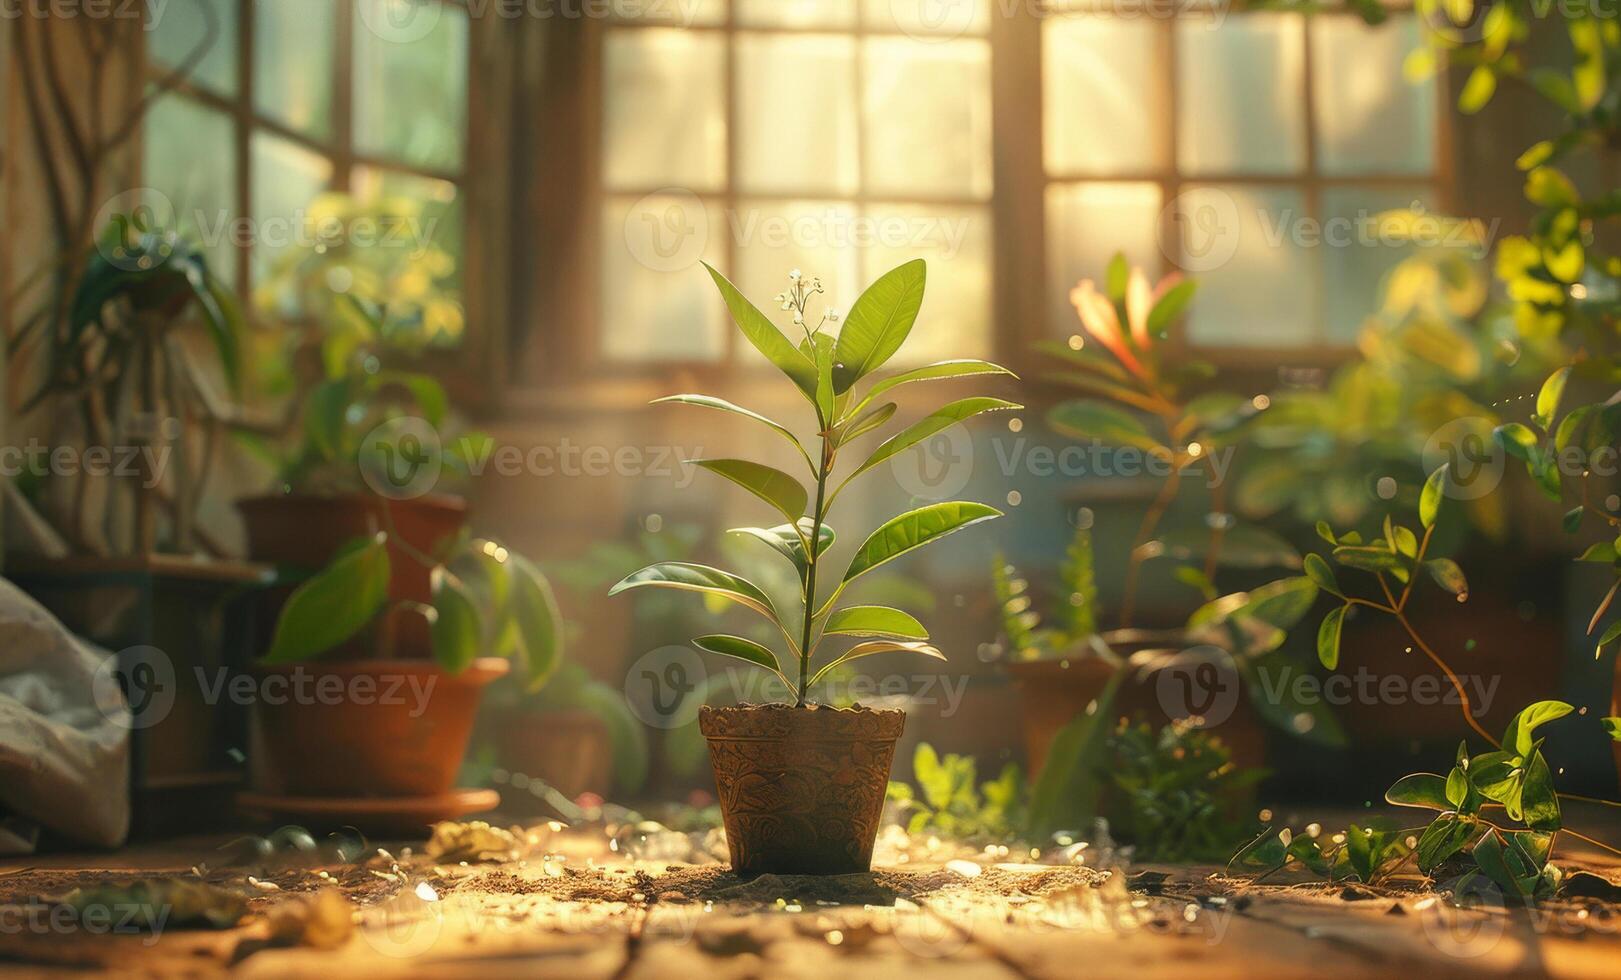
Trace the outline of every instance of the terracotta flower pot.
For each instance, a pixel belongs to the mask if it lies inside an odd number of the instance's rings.
[[[391,521],[400,538],[421,553],[434,554],[443,541],[457,534],[466,521],[467,504],[457,496],[433,494],[398,501],[363,492],[342,495],[274,494],[241,499],[235,503],[245,522],[250,557],[257,561],[314,570],[326,565],[338,548],[354,538],[388,528]],[[432,603],[431,570],[398,545],[389,545],[391,572],[389,595],[390,600]],[[430,648],[428,624],[420,618],[400,623],[397,652],[409,656],[426,656]],[[266,622],[273,622],[290,589],[267,595]]]
[[[302,797],[424,797],[450,792],[465,754],[482,688],[508,671],[511,665],[501,658],[480,658],[460,674],[449,675],[431,662],[406,660],[264,666],[255,668],[260,694],[254,706],[258,790],[265,793]]]
[[[519,715],[506,720],[500,730],[501,759],[504,766],[514,772],[538,778],[571,799],[589,791],[606,797],[612,789],[613,775],[612,745],[607,727],[600,717],[588,711],[573,709]]]
[[[740,874],[846,874],[869,870],[896,741],[904,729],[904,711],[863,708],[843,709],[826,706],[742,705],[733,707],[702,707],[699,716],[700,729],[708,743],[733,869]]]

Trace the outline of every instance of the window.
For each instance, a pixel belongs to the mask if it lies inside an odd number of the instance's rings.
[[[696,263],[701,258],[723,271],[755,300],[780,292],[792,267],[822,276],[831,308],[846,311],[861,287],[886,269],[919,254],[929,260],[930,285],[917,329],[902,355],[913,360],[988,354],[992,351],[992,175],[989,17],[980,11],[969,24],[898,21],[888,0],[712,0],[694,6],[692,22],[677,27],[654,19],[614,21],[600,33],[599,162],[601,194],[597,224],[596,359],[612,366],[682,363],[735,366],[760,362],[756,353],[736,344],[715,291]]]
[[[460,290],[468,108],[469,21],[466,8],[448,0],[188,0],[155,13],[149,36],[148,76],[153,82],[201,55],[187,81],[155,104],[145,123],[144,182],[167,198],[180,231],[203,244],[218,272],[265,308],[295,316],[302,313],[299,283],[315,274],[326,288],[420,299],[425,331],[437,340],[459,341],[462,329]],[[335,220],[344,238],[329,250]],[[187,7],[193,2],[208,6],[212,19]],[[213,44],[204,49],[211,19],[216,30]],[[322,197],[328,191],[344,192],[345,198]]]
[[[1433,83],[1402,84],[1402,61],[1419,40],[1412,14],[1398,12],[1384,25],[1369,28],[1351,13],[1193,13],[1157,20],[1143,6],[1134,17],[1079,11],[1047,17],[1041,25],[1048,329],[1062,335],[1075,330],[1067,290],[1080,277],[1100,278],[1108,257],[1117,249],[1150,268],[1179,266],[1203,281],[1188,322],[1188,341],[1196,347],[1248,351],[1348,346],[1368,312],[1380,276],[1403,255],[1401,248],[1378,242],[1370,220],[1383,211],[1419,204],[1435,210],[1443,187],[1437,135],[1439,96]]]

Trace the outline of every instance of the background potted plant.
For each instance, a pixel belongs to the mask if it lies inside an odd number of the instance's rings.
[[[508,658],[517,662],[524,687],[536,692],[551,679],[560,659],[559,615],[550,585],[533,563],[492,541],[463,537],[434,557],[398,540],[392,528],[349,541],[327,567],[297,586],[282,608],[268,650],[255,669],[261,681],[275,674],[301,682],[305,691],[338,690],[340,695],[257,699],[254,712],[258,791],[243,798],[249,808],[396,828],[411,826],[494,806],[494,793],[451,792],[470,737],[481,688],[509,672]],[[390,580],[396,573],[392,555],[400,551],[429,573],[431,603],[390,599]],[[431,642],[427,651],[401,649],[399,622],[408,616],[428,622]]]
[[[815,455],[785,425],[712,395],[677,395],[665,400],[741,414],[762,424],[786,441],[814,479],[814,496],[799,479],[774,467],[739,459],[699,460],[697,465],[736,484],[768,504],[788,522],[774,527],[740,529],[793,565],[799,579],[798,623],[781,615],[769,595],[750,580],[717,568],[686,562],[659,562],[625,577],[609,594],[644,587],[684,589],[720,596],[757,612],[774,627],[787,654],[782,660],[766,645],[735,635],[709,634],[692,641],[700,649],[745,661],[773,673],[793,698],[793,703],[701,709],[698,721],[709,744],[733,868],[740,873],[850,873],[868,869],[896,739],[905,725],[903,711],[821,706],[810,701],[812,689],[828,672],[870,655],[896,650],[945,659],[916,618],[894,607],[837,604],[848,586],[866,573],[952,532],[1001,515],[992,507],[970,502],[940,502],[891,518],[859,546],[836,584],[819,599],[820,571],[836,536],[826,517],[849,482],[939,431],[982,412],[1020,407],[1002,399],[978,396],[953,402],[889,437],[835,485],[833,475],[840,451],[887,423],[899,406],[884,397],[900,385],[927,380],[1010,373],[984,360],[959,360],[928,365],[876,382],[859,398],[854,386],[896,354],[916,320],[925,290],[925,264],[915,259],[883,275],[857,298],[836,340],[820,328],[831,320],[826,312],[812,327],[805,308],[822,284],[795,271],[778,301],[805,335],[797,347],[722,275],[709,269],[738,328],[753,346],[788,377],[816,411]],[[828,638],[853,638],[854,644],[811,672],[818,647]]]

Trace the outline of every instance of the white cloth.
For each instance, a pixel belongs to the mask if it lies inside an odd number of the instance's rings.
[[[9,581],[0,578],[0,819],[0,846],[0,853],[29,853],[33,847],[28,835],[18,833],[19,825],[36,824],[80,843],[115,847],[127,837],[130,812],[128,769],[131,716],[117,687],[110,654],[71,634],[58,620]]]

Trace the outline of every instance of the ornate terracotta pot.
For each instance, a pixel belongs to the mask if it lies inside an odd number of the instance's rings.
[[[896,741],[904,730],[905,712],[864,708],[843,709],[817,705],[801,708],[776,704],[701,708],[699,718],[700,730],[707,739],[733,868],[738,874],[845,874],[869,870]]]

